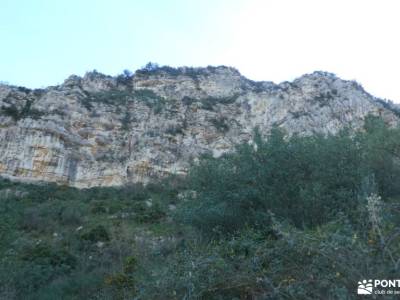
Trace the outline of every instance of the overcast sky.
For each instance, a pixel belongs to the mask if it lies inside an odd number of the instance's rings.
[[[150,61],[163,65],[182,66],[230,65],[237,68],[244,75],[251,79],[279,82],[292,79],[315,70],[322,70],[332,72],[345,79],[356,79],[373,95],[400,103],[400,81],[398,73],[400,69],[400,0],[185,0],[39,0],[0,0],[0,80],[11,84],[37,88],[60,83],[71,74],[83,75],[86,71],[95,69],[106,74],[116,75],[126,69],[135,70]]]

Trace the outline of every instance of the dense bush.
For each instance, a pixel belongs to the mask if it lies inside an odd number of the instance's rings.
[[[16,183],[2,178],[0,185],[0,299],[122,299],[132,295],[134,289],[128,291],[122,280],[124,276],[121,270],[133,271],[136,257],[132,247],[134,231],[143,232],[150,225],[159,223],[166,217],[165,204],[159,206],[160,198],[170,202],[171,195],[176,195],[172,185],[161,183],[156,188],[151,186],[131,185],[120,188],[95,188],[82,190],[53,184],[33,185]],[[145,202],[150,198],[154,198],[154,205],[148,207]],[[132,283],[131,275],[127,275],[126,284]],[[155,227],[154,232],[162,230]]]
[[[123,85],[130,87],[131,87],[132,83],[133,73],[129,70],[125,69],[122,74],[118,75],[116,78],[117,83]]]
[[[78,189],[51,184],[43,185],[29,185],[0,180],[0,299],[315,299],[356,299],[357,281],[367,278],[396,278],[400,267],[399,169],[400,129],[387,127],[379,118],[368,118],[364,131],[356,134],[344,131],[335,136],[286,137],[280,130],[274,129],[265,139],[257,132],[253,143],[240,145],[235,152],[218,158],[204,157],[190,169],[188,178],[171,177],[159,182],[115,188]]]
[[[81,103],[89,110],[93,110],[93,103],[103,103],[107,105],[112,105],[116,106],[121,105],[126,105],[128,101],[133,101],[133,95],[130,91],[120,90],[108,90],[110,91],[92,92],[86,92],[84,98],[81,98]]]
[[[362,143],[364,148],[363,154],[364,156],[364,167],[371,173],[372,173],[376,181],[379,194],[385,198],[400,195],[400,130],[397,128],[390,128],[386,126],[382,119],[376,118],[370,118],[366,120],[365,129],[365,133],[359,135],[360,143]]]
[[[135,97],[145,104],[147,106],[152,109],[155,114],[157,114],[161,112],[164,107],[166,103],[164,98],[159,96],[151,90],[146,89],[142,89],[140,90],[136,90],[134,93]]]
[[[218,131],[223,132],[223,133],[228,131],[229,129],[229,123],[227,123],[227,119],[225,118],[213,118],[215,119],[211,119],[211,122]]]
[[[364,181],[372,179],[375,183],[374,188],[383,196],[394,196],[400,194],[400,167],[397,160],[400,149],[399,129],[389,129],[378,119],[370,118],[366,124],[366,132],[353,135],[346,131],[334,136],[315,135],[307,137],[294,136],[288,140],[280,129],[273,129],[265,142],[256,131],[255,143],[240,146],[235,153],[229,154],[217,159],[209,157],[193,168],[190,173],[190,189],[196,191],[196,198],[185,205],[179,218],[185,223],[190,224],[206,232],[231,233],[249,226],[255,228],[264,228],[270,221],[267,213],[272,212],[278,217],[287,220],[297,227],[303,229],[315,227],[336,219],[339,215],[354,220],[358,218],[357,211],[359,200],[363,196]]]
[[[107,231],[104,226],[100,225],[97,226],[85,233],[81,235],[82,240],[86,240],[92,242],[108,242],[110,239],[109,235]]]
[[[22,108],[20,109],[14,104],[12,104],[8,106],[2,106],[1,109],[2,113],[11,117],[16,121],[20,120],[21,119],[29,117],[35,119],[39,119],[42,115],[43,117],[44,113],[38,110],[31,107],[32,106],[32,102],[31,100],[27,100]]]
[[[357,205],[357,197],[364,175],[361,171],[362,159],[359,145],[352,140],[349,135],[330,136],[296,137],[286,141],[282,132],[275,129],[264,142],[258,134],[255,145],[241,145],[234,154],[230,154],[218,159],[208,158],[192,169],[190,174],[191,188],[196,191],[196,201],[189,202],[185,208],[183,216],[184,221],[208,232],[216,230],[223,233],[232,232],[248,226],[260,228],[269,223],[268,211],[272,211],[278,216],[289,220],[299,228],[313,227],[334,219],[338,213],[353,215]]]
[[[156,114],[160,113],[164,107],[166,103],[166,101],[163,97],[159,96],[151,90],[147,89],[142,89],[133,91],[127,90],[121,90],[113,89],[113,90],[97,92],[90,93],[86,91],[85,97],[81,98],[81,102],[90,112],[93,108],[93,103],[101,103],[118,107],[122,105],[122,106],[126,106],[130,102],[137,100],[143,103],[150,108]],[[126,130],[126,127],[130,121],[130,117],[126,115],[122,121]]]
[[[186,96],[182,98],[182,101],[184,105],[190,105],[193,103],[199,102],[201,106],[201,108],[206,110],[213,111],[216,105],[219,104],[231,104],[235,102],[241,94],[235,94],[231,96],[221,97],[210,97],[212,96],[201,98],[202,99],[197,99]]]
[[[15,121],[19,120],[20,116],[20,113],[18,109],[15,105],[12,105],[8,106],[3,106],[2,108],[2,112],[6,115],[12,117]]]
[[[364,225],[359,229],[343,216],[312,229],[304,230],[296,228],[284,221],[278,221],[274,215],[270,214],[270,233],[245,229],[234,236],[224,237],[206,242],[197,239],[191,242],[180,243],[161,265],[156,256],[148,258],[146,267],[152,270],[158,264],[158,272],[147,275],[151,278],[142,282],[141,295],[154,299],[164,296],[168,299],[182,298],[193,299],[356,299],[357,282],[363,278],[394,278],[399,270],[399,241],[400,224],[396,211],[389,205],[381,202],[377,195],[372,195],[360,203],[359,209],[363,212],[363,218],[358,221]]]

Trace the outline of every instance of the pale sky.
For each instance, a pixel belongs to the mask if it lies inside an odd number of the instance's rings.
[[[134,71],[150,61],[172,66],[193,66],[224,65],[233,66],[249,79],[279,82],[292,79],[317,70],[332,72],[345,79],[356,79],[371,94],[400,103],[400,81],[397,73],[400,69],[400,0],[218,0],[25,0],[0,0],[0,80],[11,84],[37,88],[60,83],[71,74],[83,75],[87,71],[95,69],[106,74],[115,75],[126,69]]]

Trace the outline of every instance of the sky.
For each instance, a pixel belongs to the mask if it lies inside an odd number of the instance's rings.
[[[331,72],[344,79],[357,80],[370,94],[400,103],[400,16],[400,1],[395,0],[164,0],[0,0],[0,81],[15,85],[38,88],[61,83],[71,74],[83,75],[88,71],[93,70],[112,75],[120,74],[124,69],[135,70],[142,67],[149,61],[172,66],[194,66],[225,65],[235,67],[245,76],[253,80],[263,80],[276,82],[289,81],[304,74],[319,70]]]

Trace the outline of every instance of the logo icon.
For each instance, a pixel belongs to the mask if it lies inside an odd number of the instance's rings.
[[[365,295],[372,294],[373,286],[372,280],[362,280],[364,281],[359,281],[358,284],[357,294],[361,295]]]

